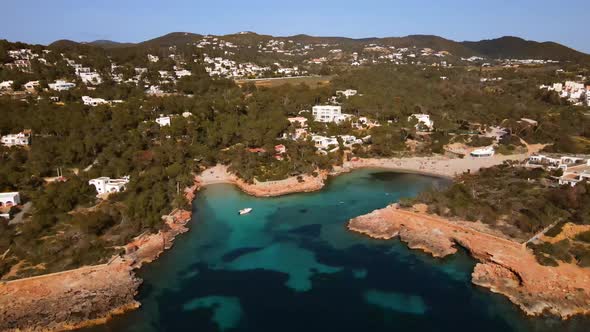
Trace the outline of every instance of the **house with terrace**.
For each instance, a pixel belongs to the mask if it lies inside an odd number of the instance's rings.
[[[89,185],[94,186],[97,192],[97,196],[104,194],[119,192],[126,190],[126,186],[129,182],[129,175],[119,179],[112,179],[109,177],[101,177],[89,180]]]
[[[586,163],[573,166],[569,167],[565,170],[564,169],[563,175],[558,178],[558,183],[561,185],[568,185],[574,187],[579,183],[584,181],[588,181],[590,178],[590,159]]]

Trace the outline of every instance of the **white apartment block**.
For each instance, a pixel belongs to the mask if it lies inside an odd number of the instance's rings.
[[[98,195],[109,193],[119,192],[124,191],[129,181],[129,177],[127,176],[120,179],[112,179],[108,177],[102,177],[90,180],[88,184],[94,186],[96,190]]]

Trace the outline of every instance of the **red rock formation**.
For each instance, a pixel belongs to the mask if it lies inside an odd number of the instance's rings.
[[[400,209],[394,205],[351,220],[348,229],[379,239],[389,239],[398,237],[412,248],[420,249],[437,257],[443,257],[455,253],[457,245],[465,248],[478,262],[472,274],[473,283],[504,295],[529,315],[537,315],[549,313],[565,318],[580,314],[590,314],[590,269],[582,268],[576,265],[562,263],[556,267],[541,266],[536,260],[532,252],[520,243],[489,233],[484,226],[472,227],[475,223],[450,221],[436,216]]]

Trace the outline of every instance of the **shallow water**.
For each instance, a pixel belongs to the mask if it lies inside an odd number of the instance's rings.
[[[470,275],[475,262],[463,252],[443,260],[432,258],[418,251],[411,251],[397,241],[376,241],[346,230],[346,223],[350,218],[364,214],[434,186],[442,187],[447,184],[446,180],[416,175],[392,173],[375,170],[361,170],[332,179],[323,191],[275,198],[254,198],[242,193],[230,185],[214,185],[201,190],[193,204],[194,213],[189,232],[178,237],[173,248],[155,262],[144,267],[138,274],[144,281],[137,299],[143,304],[139,310],[120,316],[106,325],[89,329],[93,331],[404,331],[590,331],[590,320],[580,318],[565,322],[549,318],[527,318],[505,298],[471,284]],[[246,207],[254,208],[250,215],[238,216],[236,211]]]

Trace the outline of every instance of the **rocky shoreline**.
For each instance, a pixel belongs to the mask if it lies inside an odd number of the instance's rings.
[[[125,247],[125,253],[122,257],[114,256],[108,264],[80,268],[54,274],[0,283],[0,331],[29,331],[70,330],[105,323],[113,316],[138,308],[141,304],[134,299],[141,281],[133,272],[143,264],[151,262],[172,245],[174,237],[189,230],[186,226],[191,217],[191,211],[175,211],[168,217],[166,230],[155,234],[141,235]],[[228,171],[226,166],[220,165],[207,169],[195,178],[194,186],[184,191],[189,202],[194,199],[196,191],[205,186],[218,183],[227,183],[235,185],[247,194],[258,197],[272,197],[296,193],[317,191],[323,188],[328,177],[364,168],[380,168],[393,171],[414,173],[449,178],[467,171],[475,172],[481,168],[499,164],[510,158],[504,157],[485,160],[454,159],[442,157],[426,158],[411,158],[379,159],[357,159],[335,168],[333,172],[319,172],[317,176],[306,175],[278,181],[247,183]],[[413,248],[424,250],[440,258],[456,252],[453,241],[433,233],[407,235],[407,230],[397,230],[388,224],[379,225],[385,229],[358,228],[351,220],[349,228],[376,238],[388,238],[399,236]],[[496,283],[488,265],[481,267],[476,266],[477,276],[473,282],[502,293],[508,293],[502,285]]]
[[[581,314],[590,314],[590,269],[582,268],[576,265],[562,263],[556,267],[541,266],[536,260],[532,252],[522,244],[500,236],[482,225],[470,222],[452,221],[417,211],[404,210],[395,205],[390,206],[350,220],[347,229],[378,239],[389,239],[398,238],[412,249],[419,249],[436,257],[444,257],[457,253],[457,246],[465,249],[479,262],[475,267],[471,277],[473,283],[505,296],[522,309],[527,315],[534,316],[549,314],[565,319]]]
[[[166,217],[166,230],[153,234],[141,235],[125,246],[125,254],[121,256],[114,256],[108,263],[45,275],[0,283],[0,331],[55,331],[72,330],[105,323],[114,316],[139,308],[141,304],[134,299],[142,280],[135,276],[135,270],[155,259],[166,250],[170,248],[176,236],[189,230],[185,225],[191,220],[191,211],[177,210]]]

